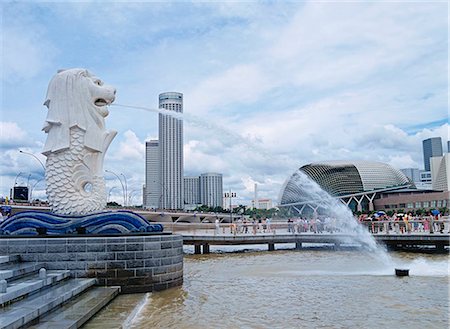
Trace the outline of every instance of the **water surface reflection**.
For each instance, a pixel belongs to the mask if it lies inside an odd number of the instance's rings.
[[[151,294],[147,302],[131,324],[132,328],[321,328],[448,328],[449,292],[449,255],[430,255],[399,253],[392,253],[394,263],[409,266],[411,277],[398,278],[393,275],[393,268],[385,268],[383,264],[365,254],[353,251],[304,251],[291,251],[210,254],[206,255],[186,255],[185,260],[185,282],[182,287]]]

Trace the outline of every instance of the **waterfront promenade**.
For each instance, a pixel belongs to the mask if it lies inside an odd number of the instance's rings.
[[[355,233],[322,231],[320,232],[295,232],[292,227],[288,227],[286,223],[277,223],[271,224],[270,230],[261,228],[254,231],[252,225],[244,225],[240,227],[233,225],[220,225],[218,230],[214,224],[198,224],[176,223],[176,224],[166,224],[167,229],[171,230],[175,233],[183,236],[183,245],[193,245],[195,254],[205,253],[204,254],[210,253],[210,245],[247,245],[266,244],[269,251],[275,250],[275,244],[295,244],[296,249],[300,249],[306,244],[328,244],[338,248],[343,245],[355,245],[364,246],[365,243],[361,236]],[[397,233],[394,222],[392,222],[392,228],[388,231],[384,231],[380,228],[374,231],[372,226],[366,227],[371,233],[377,242],[385,245],[390,249],[412,249],[423,248],[423,250],[439,252],[448,252],[450,244],[450,236],[447,226],[443,226],[446,230],[433,232],[413,231],[409,232],[406,230],[402,233]],[[445,224],[439,222],[435,224]]]

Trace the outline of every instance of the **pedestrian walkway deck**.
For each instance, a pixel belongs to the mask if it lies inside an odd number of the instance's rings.
[[[323,233],[319,234],[309,233],[299,233],[295,234],[289,233],[259,233],[254,235],[250,233],[246,234],[211,234],[211,232],[188,231],[180,232],[183,237],[183,241],[184,245],[194,245],[195,249],[195,253],[209,253],[209,245],[237,245],[268,244],[268,250],[275,250],[275,244],[284,244],[288,243],[295,244],[297,249],[302,248],[303,244],[307,243],[322,244],[331,244],[338,247],[344,244],[356,244],[363,245],[365,244],[361,237],[355,234],[332,233]],[[429,246],[433,250],[441,252],[446,252],[446,247],[450,247],[450,235],[438,233],[436,234],[423,234],[415,233],[413,234],[375,234],[374,237],[378,243],[384,244],[393,249],[400,248],[415,248],[421,246]]]

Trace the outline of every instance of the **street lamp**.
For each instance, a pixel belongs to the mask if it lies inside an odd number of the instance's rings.
[[[156,184],[157,182],[161,187],[161,192],[160,194],[158,208],[163,209],[162,204],[162,199],[164,195],[164,192],[167,197],[168,197],[168,193],[167,188],[160,182],[158,182],[154,180],[152,182]]]
[[[125,200],[128,200],[128,193],[127,180],[124,174],[122,173],[119,174],[124,178],[125,186]],[[125,204],[126,207],[129,204]]]
[[[132,205],[132,200],[134,196],[135,193],[139,191],[137,190],[133,190],[129,193],[128,198],[128,204],[131,205]]]
[[[19,172],[16,176],[14,182],[14,186],[18,185],[17,184],[17,180],[18,178],[22,173],[23,172]]]
[[[44,171],[45,174],[45,167],[41,160],[38,157],[31,153],[23,151],[19,149],[19,152],[25,154],[29,155],[33,157],[39,162],[42,167]]]
[[[232,198],[235,197],[236,197],[236,193],[231,191],[231,188],[230,191],[224,194],[225,199],[226,198],[229,198],[230,202],[229,201],[230,209],[230,223],[234,222],[232,220]]]
[[[30,182],[31,173],[30,173],[27,180],[28,196],[27,195],[28,199],[28,202],[30,202],[30,186],[29,182]]]
[[[126,206],[126,194],[124,185],[120,177],[114,172],[109,170],[105,170],[105,172],[110,173],[116,176],[116,177],[119,181],[122,187],[123,193],[124,202],[124,206]]]
[[[112,190],[116,188],[115,186],[111,188],[110,188],[108,193],[107,202],[109,202],[110,197]]]
[[[43,180],[43,178],[40,179],[34,183],[34,184],[30,189],[30,199],[32,202],[32,193],[34,189],[37,185],[37,184]]]

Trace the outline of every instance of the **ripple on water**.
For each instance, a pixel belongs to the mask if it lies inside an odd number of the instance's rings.
[[[213,254],[205,256],[186,256],[184,265],[185,281],[184,286],[160,292],[152,293],[131,328],[409,328],[448,328],[449,287],[448,256],[427,255],[421,256],[404,253],[392,253],[394,264],[402,263],[411,267],[411,277],[396,278],[393,268],[383,268],[383,264],[365,254],[353,251],[347,252],[314,251],[283,251],[231,254]]]

